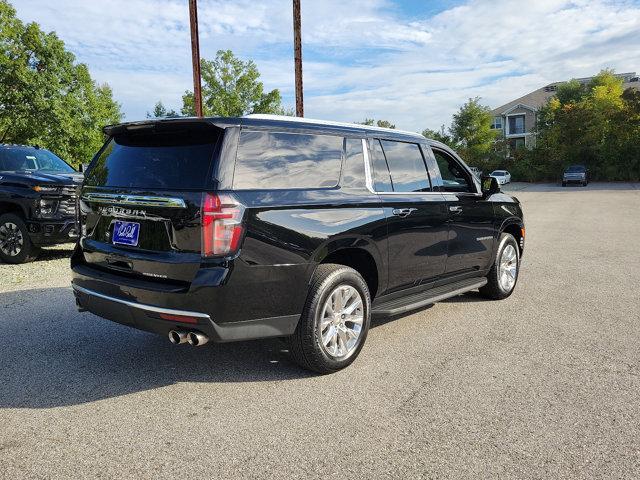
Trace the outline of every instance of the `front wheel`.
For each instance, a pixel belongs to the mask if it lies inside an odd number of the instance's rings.
[[[520,264],[519,248],[515,239],[511,234],[503,233],[500,237],[500,239],[494,263],[487,277],[488,283],[479,289],[480,293],[484,296],[488,298],[497,300],[506,298],[511,295],[517,282]]]
[[[289,348],[292,358],[303,368],[323,374],[335,372],[350,365],[360,353],[366,339],[370,324],[370,309],[371,301],[368,286],[360,274],[352,268],[336,264],[321,264],[316,270],[311,282],[307,301],[295,332],[289,339]]]
[[[35,259],[39,253],[39,249],[33,245],[30,239],[26,224],[18,215],[11,213],[0,215],[0,260],[6,263],[15,264],[27,263]]]

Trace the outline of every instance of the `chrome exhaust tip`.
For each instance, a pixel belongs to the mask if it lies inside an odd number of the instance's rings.
[[[168,334],[169,339],[172,344],[176,345],[185,343],[188,341],[187,337],[187,333],[188,332],[171,330]]]
[[[189,332],[187,336],[188,343],[193,346],[202,346],[206,344],[209,340],[207,336],[199,332]]]

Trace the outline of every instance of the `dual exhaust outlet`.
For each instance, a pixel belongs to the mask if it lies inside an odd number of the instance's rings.
[[[171,330],[168,335],[169,339],[172,344],[177,345],[181,344],[188,343],[193,346],[202,346],[209,342],[209,338],[202,333],[194,331],[189,332],[185,331],[177,330]]]

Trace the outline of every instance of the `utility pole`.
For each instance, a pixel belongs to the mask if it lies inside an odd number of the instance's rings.
[[[190,25],[191,35],[191,43],[192,57],[194,92],[194,103],[196,116],[203,117],[202,100],[201,78],[200,61],[199,42],[197,8],[197,0],[189,0]]]
[[[295,75],[296,110],[296,117],[304,117],[303,94],[302,63],[301,32],[301,21],[300,0],[293,0],[293,19],[294,41],[294,53]]]

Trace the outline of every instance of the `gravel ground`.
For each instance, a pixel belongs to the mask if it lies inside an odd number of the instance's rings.
[[[517,291],[506,301],[490,302],[470,293],[392,321],[375,324],[359,359],[347,370],[328,376],[311,376],[291,364],[278,341],[251,342],[196,348],[171,346],[167,340],[76,312],[68,282],[67,261],[59,251],[43,261],[20,267],[0,265],[0,323],[4,329],[0,341],[0,478],[602,478],[640,478],[640,186],[628,184],[592,184],[586,188],[562,188],[552,185],[511,185],[524,205],[527,224],[527,247]]]
[[[75,245],[71,244],[64,244],[56,246],[44,248],[36,261],[34,262],[22,265],[15,265],[5,264],[0,261],[0,292],[15,290],[23,290],[30,287],[39,286],[53,287],[69,285],[71,278],[69,271],[69,258]]]

